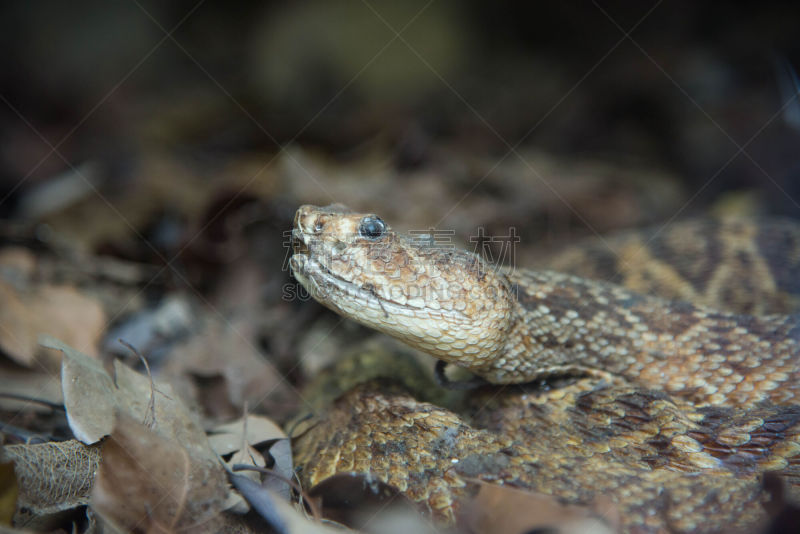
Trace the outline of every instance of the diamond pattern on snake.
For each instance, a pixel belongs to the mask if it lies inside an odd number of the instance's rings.
[[[800,316],[796,315],[800,293],[800,227],[785,220],[686,221],[659,232],[633,232],[554,253],[533,270],[498,268],[467,251],[445,248],[400,235],[376,214],[355,213],[340,205],[321,207],[306,205],[297,210],[293,235],[296,250],[290,261],[293,274],[317,301],[343,316],[384,333],[443,362],[465,369],[483,381],[459,408],[422,401],[401,377],[369,379],[347,390],[315,417],[314,424],[293,445],[303,482],[309,486],[340,472],[370,473],[398,488],[440,523],[451,524],[468,498],[470,481],[479,480],[525,488],[580,505],[608,495],[620,512],[623,532],[677,532],[754,531],[766,524],[764,474],[779,476],[792,499],[800,496]]]

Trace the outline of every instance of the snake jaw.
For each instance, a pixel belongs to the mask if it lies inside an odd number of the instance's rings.
[[[305,274],[307,261],[308,261],[310,251],[309,251],[307,238],[300,228],[294,228],[292,231],[292,243],[293,255],[290,257],[289,264],[292,275],[305,287],[308,283]],[[297,224],[297,219],[294,223]]]
[[[295,253],[290,259],[290,269],[292,274],[301,284],[306,285],[305,268],[308,258],[306,254]]]
[[[307,239],[303,232],[300,229],[296,228],[292,230],[292,247],[294,254],[309,254]]]

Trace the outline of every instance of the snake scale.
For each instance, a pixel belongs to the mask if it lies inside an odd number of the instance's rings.
[[[763,474],[778,474],[795,499],[800,489],[800,316],[790,314],[797,304],[800,230],[790,222],[681,223],[659,236],[634,234],[551,257],[553,265],[594,264],[584,276],[611,278],[632,288],[557,271],[496,268],[474,254],[396,233],[376,215],[354,213],[339,205],[320,207],[305,205],[297,211],[293,233],[295,252],[290,261],[294,275],[316,300],[344,316],[392,336],[436,358],[467,369],[488,383],[471,394],[466,408],[458,413],[417,399],[397,381],[372,380],[352,388],[337,399],[293,445],[304,483],[312,485],[338,472],[370,473],[398,488],[442,523],[452,523],[469,493],[469,482],[478,479],[553,495],[564,502],[586,504],[608,495],[619,511],[624,532],[750,532],[765,524]]]

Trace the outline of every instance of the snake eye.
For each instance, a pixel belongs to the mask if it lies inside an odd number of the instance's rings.
[[[364,238],[374,240],[379,238],[386,232],[386,224],[378,217],[369,215],[363,218],[361,221],[359,228],[359,234]]]

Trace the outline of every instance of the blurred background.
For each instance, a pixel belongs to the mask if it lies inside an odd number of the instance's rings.
[[[31,302],[28,283],[66,284],[100,301],[104,314],[91,327],[65,323],[57,338],[129,356],[116,340],[122,336],[155,362],[188,335],[174,324],[194,332],[193,362],[180,368],[205,393],[224,375],[231,415],[250,394],[252,406],[264,400],[266,379],[247,369],[266,359],[277,369],[269,390],[291,393],[278,376],[296,384],[341,352],[340,332],[363,337],[360,328],[287,294],[287,233],[298,205],[340,203],[375,213],[400,230],[447,229],[463,244],[481,228],[485,235],[507,235],[514,226],[524,253],[626,228],[666,225],[689,217],[737,215],[800,216],[800,108],[796,67],[800,66],[800,7],[795,3],[706,3],[682,1],[538,3],[429,0],[369,0],[266,2],[107,0],[3,2],[0,29],[0,239],[25,250],[0,248],[0,272],[18,291],[5,309]],[[245,351],[251,360],[223,369],[214,357]],[[0,336],[5,354],[22,354],[10,345]],[[35,336],[26,341],[29,355],[37,352]]]
[[[34,398],[62,406],[61,353],[39,345],[39,334],[48,334],[110,366],[118,358],[145,373],[137,353],[145,357],[156,380],[169,382],[181,399],[202,416],[205,429],[252,412],[284,424],[300,412],[314,413],[354,384],[374,376],[407,377],[434,362],[323,308],[302,292],[287,270],[293,217],[298,205],[343,203],[357,210],[376,213],[400,231],[438,229],[457,243],[527,267],[546,257],[547,250],[626,229],[652,227],[656,235],[675,222],[694,217],[757,216],[800,217],[800,2],[699,2],[679,0],[540,2],[457,0],[317,0],[220,2],[212,0],[37,0],[0,2],[0,356],[0,442],[68,439],[73,435],[62,412],[18,399]],[[502,256],[507,236],[519,237],[514,257]],[[772,264],[796,270],[796,257]],[[62,516],[62,529],[76,532],[70,517]],[[430,399],[442,392],[428,379]]]
[[[0,215],[41,221],[68,207],[93,200],[95,187],[134,226],[164,215],[182,216],[208,203],[207,194],[245,191],[283,203],[340,201],[424,226],[445,223],[461,231],[496,220],[528,227],[539,238],[547,225],[584,233],[660,221],[719,208],[798,216],[800,113],[789,67],[800,60],[797,26],[800,9],[791,3],[585,2],[551,5],[512,2],[352,0],[339,2],[85,1],[69,4],[46,1],[3,3],[0,25],[4,53],[0,59]],[[111,221],[94,240],[120,239]]]

